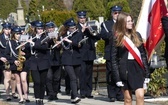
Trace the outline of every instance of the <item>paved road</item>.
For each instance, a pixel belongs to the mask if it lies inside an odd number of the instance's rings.
[[[122,105],[125,103],[117,101],[115,102],[109,102],[107,96],[106,88],[99,88],[99,90],[97,91],[93,91],[94,98],[92,99],[87,99],[87,98],[80,100],[82,101],[77,104],[78,105]],[[70,96],[65,95],[65,91],[64,93],[65,88],[62,85],[61,90],[62,92],[58,94],[58,96],[59,100],[53,101],[49,101],[48,102],[47,97],[45,97],[44,102],[45,105],[72,105],[70,101]],[[4,87],[3,85],[0,85],[0,92],[1,96],[0,97],[0,101],[3,101],[3,104],[0,104],[0,105],[18,105],[18,103],[19,99],[12,99],[12,101],[11,102],[7,102],[7,104],[6,104],[5,100],[5,96]],[[29,91],[30,89],[29,99],[32,101],[29,103],[25,103],[25,105],[35,105],[35,101],[33,95],[33,91],[32,84],[30,84],[30,86]],[[151,101],[153,102],[145,102],[145,105],[162,105],[157,103],[153,101]],[[133,101],[133,105],[135,105],[135,101]]]

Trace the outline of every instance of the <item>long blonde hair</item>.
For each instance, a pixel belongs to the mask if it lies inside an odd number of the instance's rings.
[[[116,45],[119,46],[123,46],[123,41],[124,35],[128,35],[127,34],[131,35],[131,38],[130,38],[135,45],[137,47],[141,45],[142,43],[142,42],[139,37],[136,31],[134,23],[132,29],[127,29],[126,26],[127,21],[127,17],[130,16],[132,19],[133,20],[132,16],[128,13],[122,12],[118,15],[118,17],[115,24],[113,28],[115,29],[113,29],[115,33],[114,33],[116,37]]]

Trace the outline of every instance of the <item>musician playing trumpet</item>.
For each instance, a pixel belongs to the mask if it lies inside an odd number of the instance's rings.
[[[15,48],[20,44],[19,40],[22,32],[21,27],[17,26],[15,26],[12,30],[11,40],[7,43],[7,46],[5,52],[6,52],[6,56],[8,60],[10,63],[10,69],[14,75],[16,79],[16,84],[17,90],[19,94],[20,99],[19,103],[24,103],[24,101],[29,102],[30,102],[28,98],[27,91],[28,86],[27,85],[27,72],[24,68],[24,63],[25,59],[24,57],[25,55],[24,50],[24,46],[23,46],[19,49],[16,50]],[[24,95],[24,98],[22,92],[21,83],[22,83]],[[24,61],[22,62],[19,58],[19,57],[23,57]],[[18,68],[18,67],[20,67],[19,71]]]
[[[78,11],[77,14],[78,18],[78,22],[77,27],[78,27],[80,32],[81,32],[80,36],[82,36],[82,38],[88,37],[88,38],[85,42],[81,47],[80,51],[82,58],[80,79],[80,92],[81,98],[85,98],[85,97],[89,98],[93,98],[92,93],[91,95],[92,91],[92,78],[93,72],[92,74],[93,68],[93,62],[96,58],[96,53],[95,42],[100,39],[98,35],[92,35],[92,33],[90,33],[89,27],[87,25],[87,20],[86,16],[87,12],[82,10],[83,11]]]

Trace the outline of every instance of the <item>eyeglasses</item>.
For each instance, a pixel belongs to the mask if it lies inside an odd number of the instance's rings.
[[[120,14],[120,12],[112,12],[116,15],[117,14]]]

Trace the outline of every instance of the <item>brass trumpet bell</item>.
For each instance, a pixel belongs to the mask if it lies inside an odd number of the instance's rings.
[[[92,20],[87,22],[87,26],[89,30],[90,33],[94,36],[96,36],[99,32],[100,26],[98,21],[96,20]]]

